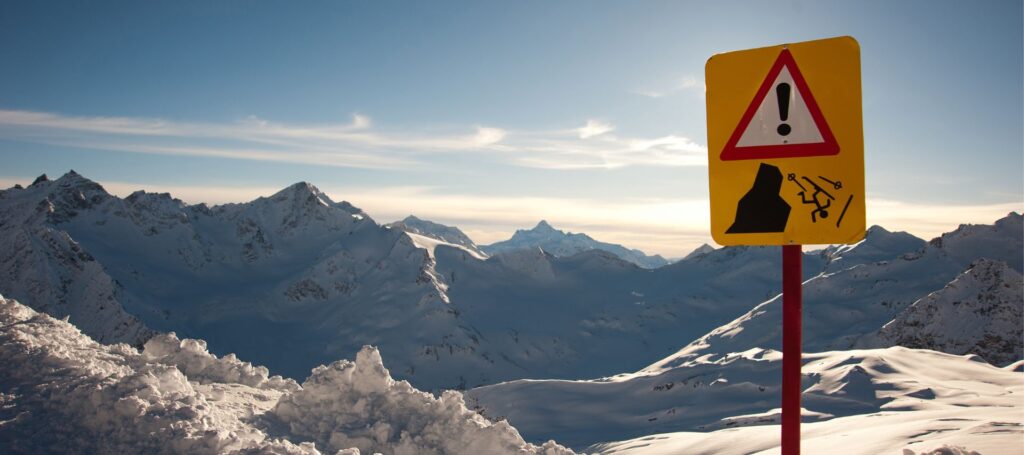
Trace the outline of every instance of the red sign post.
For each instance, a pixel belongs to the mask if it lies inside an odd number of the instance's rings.
[[[783,264],[783,345],[782,412],[782,428],[781,449],[782,455],[800,455],[801,396],[802,336],[802,245],[783,245],[782,249]]]

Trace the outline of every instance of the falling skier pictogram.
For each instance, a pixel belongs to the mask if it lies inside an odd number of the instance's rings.
[[[802,190],[797,193],[800,197],[803,204],[814,205],[815,209],[811,211],[811,216],[812,222],[817,223],[819,219],[825,219],[829,217],[829,209],[836,197],[822,186],[830,186],[835,191],[840,191],[843,187],[842,181],[837,180],[833,180],[823,176],[816,177],[823,183],[819,184],[812,179],[806,176],[802,176],[798,177],[795,173],[789,173],[786,179],[797,185]],[[838,228],[854,196],[850,195],[847,200],[839,217],[835,224]],[[807,186],[800,181],[803,180],[814,191],[809,191]]]

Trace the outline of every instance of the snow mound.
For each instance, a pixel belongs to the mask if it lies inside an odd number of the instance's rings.
[[[334,450],[357,445],[362,450],[400,455],[463,453],[484,454],[520,454],[524,453],[567,454],[572,452],[550,441],[539,447],[525,444],[517,431],[506,422],[491,423],[480,415],[467,409],[460,393],[446,390],[439,399],[415,389],[406,381],[394,381],[385,367],[377,348],[366,346],[358,353],[355,362],[344,360],[316,368],[298,392],[284,396],[268,416],[287,426],[289,433],[313,439],[318,447]]]
[[[365,347],[354,362],[342,361],[317,368],[301,389],[294,381],[267,376],[266,368],[240,361],[232,355],[219,358],[207,352],[202,340],[180,340],[172,333],[151,338],[141,353],[127,344],[105,345],[95,342],[66,321],[55,319],[0,295],[0,394],[0,445],[6,453],[307,454],[359,455],[362,450],[392,454],[569,454],[573,453],[551,441],[539,447],[525,443],[517,431],[505,422],[494,424],[466,409],[460,395],[450,391],[438,399],[391,378],[375,348]]]
[[[311,445],[299,446],[282,441],[264,443],[265,435],[235,415],[222,411],[175,366],[150,362],[127,344],[101,345],[85,336],[69,323],[38,313],[14,301],[0,298],[0,363],[6,366],[0,371],[0,444],[9,453],[172,453],[212,454],[252,448],[266,453],[319,454]]]
[[[142,355],[146,361],[175,366],[180,370],[192,381],[202,383],[236,383],[252,387],[285,390],[295,390],[299,388],[295,381],[277,376],[269,377],[269,370],[263,366],[254,366],[250,363],[241,361],[233,354],[229,354],[220,359],[208,352],[206,342],[202,340],[186,339],[181,341],[173,332],[159,335],[146,342]]]

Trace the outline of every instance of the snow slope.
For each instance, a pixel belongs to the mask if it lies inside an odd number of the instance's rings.
[[[915,348],[930,349],[957,354],[976,354],[993,364],[1003,366],[1024,359],[1024,341],[1019,330],[1024,326],[1024,285],[1021,274],[1002,262],[980,259],[942,289],[920,299],[879,330],[875,335],[866,337],[862,344],[866,346],[892,346],[897,345]]]
[[[641,267],[651,269],[667,265],[668,261],[659,255],[649,256],[637,249],[629,249],[621,245],[602,242],[598,241],[583,233],[568,233],[555,229],[546,221],[542,220],[531,230],[517,230],[510,239],[483,246],[483,251],[492,255],[497,253],[520,249],[530,249],[539,247],[545,251],[559,257],[571,256],[586,251],[596,249],[606,251]]]
[[[465,377],[469,387],[516,378],[550,378],[583,379],[636,370],[677,350],[679,346],[747,311],[752,303],[777,293],[781,278],[779,271],[780,255],[777,248],[743,248],[718,250],[698,259],[683,261],[654,270],[642,269],[607,252],[595,249],[569,257],[556,257],[540,249],[501,252],[482,262],[462,259],[465,254],[452,248],[437,248],[437,272],[450,285],[446,292],[460,312],[459,319],[479,332],[495,365],[508,364],[519,370],[506,373],[497,368],[476,371]],[[821,264],[819,257],[808,255],[807,262]],[[743,286],[736,285],[744,277]]]
[[[539,381],[521,380],[467,391],[467,401],[492,417],[504,416],[529,438],[543,439],[556,434],[561,442],[580,448],[595,444],[590,450],[602,453],[644,453],[746,454],[772,450],[779,444],[781,354],[776,351],[753,349],[712,360],[699,359],[669,368],[591,381]],[[953,441],[988,454],[1018,454],[1024,429],[1024,374],[995,367],[973,357],[896,347],[884,349],[804,353],[803,414],[808,453],[838,453],[863,454],[896,453],[902,448],[925,449]],[[665,435],[661,434],[682,431],[689,433]]]
[[[504,422],[492,423],[466,408],[460,395],[451,391],[438,398],[416,390],[406,382],[392,380],[376,348],[361,348],[354,362],[344,360],[318,367],[302,385],[279,377],[268,377],[267,370],[229,356],[220,359],[208,353],[204,342],[164,334],[148,340],[142,353],[124,344],[102,345],[87,337],[70,324],[36,312],[12,300],[0,298],[0,382],[0,446],[4,453],[26,453],[307,454],[332,453],[354,455],[359,453],[418,454],[568,454],[572,453],[551,441],[539,447],[524,442],[515,429]]]
[[[478,260],[484,260],[488,257],[484,253],[467,248],[462,245],[446,242],[433,237],[406,231],[406,233],[413,242],[416,247],[426,250],[431,258],[436,258],[435,250],[440,245],[457,248],[465,251]]]
[[[59,318],[67,317],[93,338],[105,342],[125,342],[139,346],[154,333],[135,317],[127,313],[122,306],[122,290],[118,283],[93,256],[65,231],[52,226],[103,203],[109,198],[103,188],[72,171],[58,180],[52,182],[43,174],[27,189],[14,188],[0,191],[0,292],[22,299],[37,309]]]
[[[801,448],[804,453],[814,454],[875,455],[879,454],[908,455],[1016,455],[1022,454],[1020,411],[1016,408],[968,407],[963,407],[911,412],[884,412],[838,418],[822,422],[803,423],[801,427]],[[599,444],[592,448],[592,453],[606,455],[763,455],[779,453],[780,426],[776,425],[765,425],[706,432],[681,432],[651,435],[625,441]]]
[[[961,253],[968,249],[963,245],[1019,245],[1024,234],[1020,215],[1014,213],[997,222],[1005,229],[985,229],[981,227],[948,239],[939,247],[933,242],[916,252],[906,254],[889,261],[857,264],[834,272],[825,272],[805,282],[803,289],[803,337],[805,351],[841,350],[863,345],[862,339],[870,336],[920,298],[943,288],[964,271],[979,257],[1010,263],[1018,262],[1019,250],[995,248],[981,249],[977,258]],[[722,355],[757,347],[781,350],[782,299],[780,294],[758,305],[744,315],[696,340],[655,366],[662,366],[708,355]],[[1004,326],[1003,338],[1020,337],[1021,327]],[[1004,285],[974,281],[975,286],[963,292],[984,292],[986,287]],[[1011,280],[1004,283],[1012,286],[1012,274],[995,276],[995,280]],[[1024,303],[1016,300],[1018,309]]]
[[[822,255],[827,259],[826,270],[835,271],[861,264],[871,264],[876,262],[887,261],[903,255],[918,251],[926,245],[925,241],[905,232],[891,232],[880,226],[875,225],[866,230],[865,238],[856,244],[832,246],[822,251]]]
[[[771,423],[777,416],[779,375],[776,353],[781,349],[781,297],[776,295],[738,318],[707,333],[675,353],[635,373],[588,381],[524,380],[498,384],[468,391],[471,402],[491,416],[507,416],[528,438],[552,436],[577,448],[603,440],[636,438],[642,435],[684,429],[709,431],[730,426]],[[823,392],[806,396],[809,420],[869,414],[883,409],[882,391],[890,389],[872,371],[884,373],[893,361],[885,351],[876,351],[860,371],[829,372],[820,370],[809,360],[823,356],[861,356],[850,349],[863,344],[916,301],[924,313],[928,307],[958,307],[924,325],[903,324],[906,335],[921,334],[917,327],[935,327],[929,347],[959,351],[976,344],[978,339],[1004,341],[991,344],[1000,348],[1022,338],[1022,327],[1012,319],[1024,305],[1020,295],[1019,272],[991,260],[963,264],[970,256],[947,253],[947,249],[962,251],[960,242],[976,245],[1019,244],[1022,229],[974,229],[939,246],[932,244],[889,261],[869,262],[874,252],[857,259],[856,248],[875,249],[871,242],[892,243],[880,229],[855,248],[843,251],[850,267],[820,274],[804,282],[804,351],[825,353],[807,354],[804,372],[814,381],[805,381],[805,393],[815,391],[815,373],[823,378],[841,373],[848,387],[818,387]],[[936,376],[923,390],[988,377],[980,371],[968,372],[955,364],[938,367],[964,376]],[[929,361],[941,364],[949,357],[938,356],[926,362],[915,360],[896,382],[906,382],[919,373],[915,370]],[[992,248],[982,251],[1000,261],[1014,258],[1020,251]],[[718,279],[765,276],[740,268],[734,277],[725,270],[718,270]],[[703,263],[743,250],[724,249],[696,259]],[[701,391],[691,395],[652,395],[650,391],[663,392],[681,388]],[[1020,215],[1011,214],[996,225],[1020,224]],[[866,394],[850,401],[842,391],[855,388]],[[976,363],[996,375],[1006,371],[988,365],[979,356]],[[947,304],[962,298],[976,299],[979,303]],[[1019,410],[1024,403],[1012,400],[1003,404]],[[805,256],[805,271],[808,256],[828,261],[828,254]],[[967,326],[980,333],[960,333]],[[820,270],[838,262],[834,260],[816,268]],[[920,298],[941,289],[926,300],[920,304]],[[923,381],[929,369],[921,369]],[[1021,376],[1009,376],[1020,384]],[[976,387],[985,387],[985,378]]]

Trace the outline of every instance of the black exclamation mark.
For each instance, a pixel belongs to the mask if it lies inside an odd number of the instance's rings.
[[[791,86],[787,83],[781,83],[776,88],[780,117],[783,122],[787,121],[788,117]],[[787,123],[783,123],[778,126],[777,131],[781,136],[786,136],[791,132],[791,128]]]

